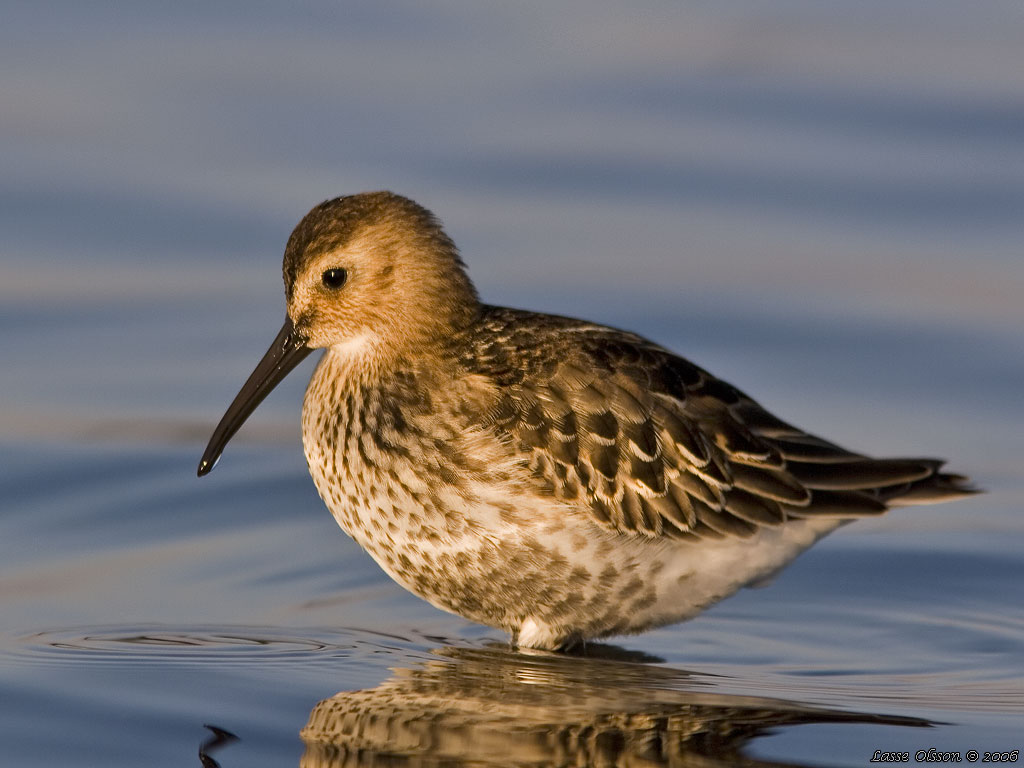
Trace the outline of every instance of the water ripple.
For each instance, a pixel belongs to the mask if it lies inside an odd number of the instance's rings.
[[[402,636],[355,629],[283,628],[243,626],[205,626],[182,628],[151,624],[145,625],[84,627],[47,630],[17,637],[4,654],[31,663],[107,663],[116,664],[138,659],[157,664],[180,664],[201,665],[214,661],[218,664],[248,664],[258,661],[261,665],[299,663],[303,665],[328,660],[362,658],[381,653],[396,653],[417,657],[442,638],[412,635]]]

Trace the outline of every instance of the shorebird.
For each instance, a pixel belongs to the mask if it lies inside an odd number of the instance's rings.
[[[314,349],[326,349],[306,391],[302,414],[304,453],[317,490],[339,524],[399,584],[438,607],[508,632],[518,647],[560,649],[594,638],[633,633],[689,618],[744,586],[768,578],[825,535],[851,519],[882,514],[891,506],[945,501],[973,492],[965,477],[941,472],[941,460],[926,458],[875,459],[840,447],[778,419],[741,391],[640,335],[582,320],[482,304],[452,240],[428,209],[388,191],[333,198],[314,207],[290,234],[282,264],[288,313],[282,329],[215,429],[197,472],[208,474],[232,436],[272,388]]]

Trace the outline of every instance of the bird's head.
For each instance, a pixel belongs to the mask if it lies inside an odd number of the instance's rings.
[[[479,300],[452,241],[429,211],[408,199],[389,192],[370,192],[332,199],[315,207],[297,224],[288,241],[282,263],[288,314],[281,331],[227,410],[213,434],[198,468],[200,477],[211,470],[229,440],[269,392],[314,349],[328,347],[364,366],[384,366],[406,354],[439,342],[473,321],[480,310]]]

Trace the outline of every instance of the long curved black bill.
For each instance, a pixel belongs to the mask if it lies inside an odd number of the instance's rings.
[[[290,318],[286,317],[285,323],[268,350],[230,405],[214,431],[200,462],[197,473],[200,477],[209,473],[216,464],[226,445],[250,415],[276,385],[313,350],[306,346],[306,339],[296,331]]]

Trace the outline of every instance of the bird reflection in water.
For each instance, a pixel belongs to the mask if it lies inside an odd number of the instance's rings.
[[[199,746],[199,756],[200,762],[203,768],[220,768],[220,765],[210,754],[226,745],[238,740],[237,736],[230,732],[213,725],[204,725],[213,735]]]
[[[789,763],[764,762],[743,754],[749,741],[782,726],[813,723],[851,723],[920,727],[931,725],[927,720],[831,710],[775,699],[728,695],[699,690],[710,685],[706,680],[674,669],[602,658],[575,658],[537,652],[529,655],[498,648],[446,648],[436,651],[441,658],[414,669],[396,669],[392,677],[374,689],[342,692],[317,704],[301,734],[306,747],[301,763],[302,768],[356,768],[360,766],[645,766],[781,766]]]

